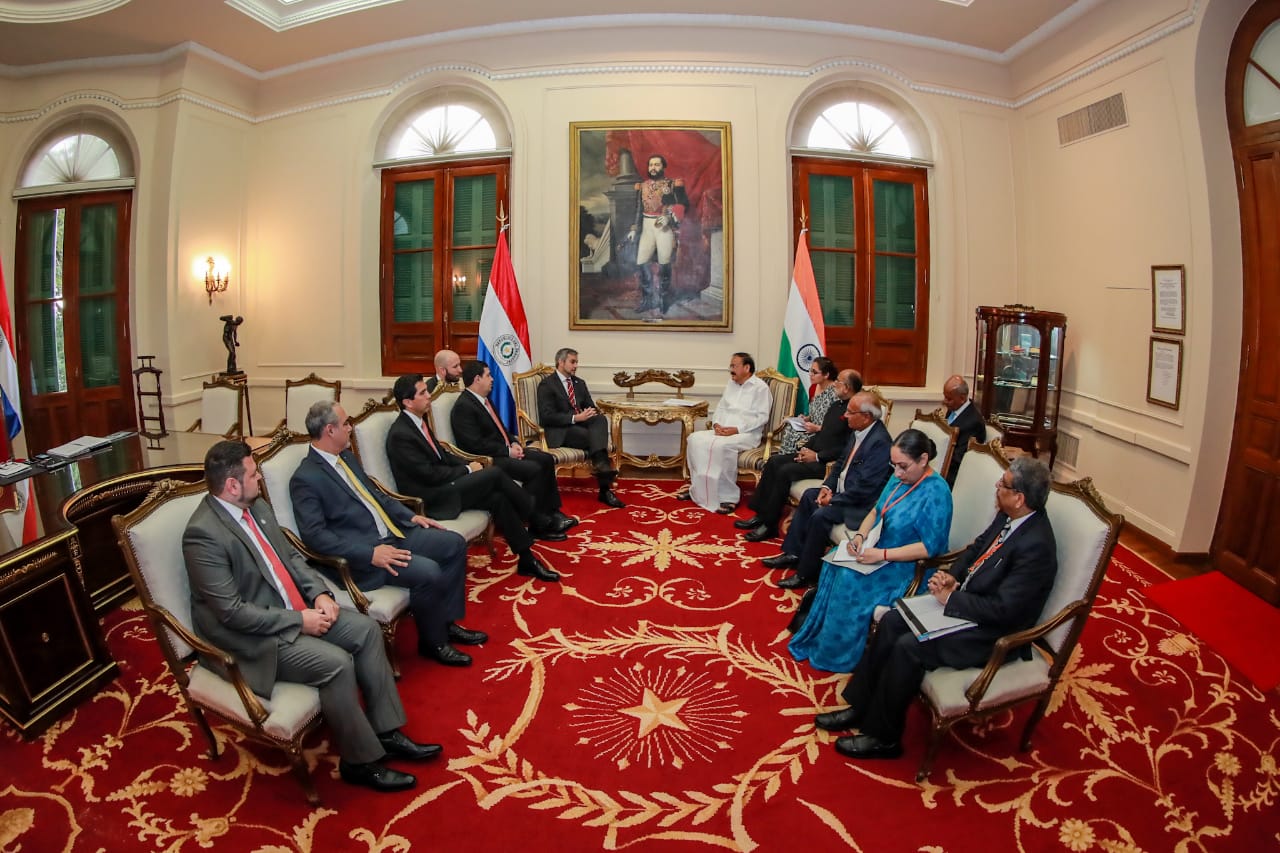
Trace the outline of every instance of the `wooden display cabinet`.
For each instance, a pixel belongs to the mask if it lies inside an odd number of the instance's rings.
[[[976,309],[976,333],[974,381],[974,402],[987,420],[994,420],[1004,432],[1004,445],[1022,449],[1038,457],[1048,454],[1048,464],[1052,467],[1056,458],[1058,421],[1066,321],[1065,314],[1037,310],[1031,306],[1007,305],[1002,307],[983,306]]]

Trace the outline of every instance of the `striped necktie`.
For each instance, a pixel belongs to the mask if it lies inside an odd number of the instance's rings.
[[[340,455],[336,457],[338,465],[342,468],[349,482],[369,508],[380,518],[390,532],[397,538],[405,538],[404,534],[394,523],[382,507],[367,490]]]
[[[1002,545],[1011,531],[1012,519],[1006,521],[998,536],[992,544],[970,568],[969,572],[961,588],[967,587],[969,582],[989,557],[997,551]]]

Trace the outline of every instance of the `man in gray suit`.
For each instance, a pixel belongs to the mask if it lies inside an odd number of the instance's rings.
[[[190,578],[193,622],[198,635],[233,655],[250,686],[260,696],[268,696],[277,680],[305,684],[318,688],[322,712],[333,733],[340,755],[339,770],[342,780],[383,792],[414,787],[416,778],[378,763],[385,757],[424,760],[440,755],[440,745],[415,743],[399,730],[406,718],[385,653],[381,630],[375,621],[359,612],[341,611],[319,576],[287,542],[269,505],[259,497],[261,476],[246,444],[240,441],[220,441],[208,451],[203,465],[209,493],[190,518],[183,539],[184,561]]]

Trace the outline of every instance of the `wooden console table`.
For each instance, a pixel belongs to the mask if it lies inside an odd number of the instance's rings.
[[[670,396],[646,395],[641,394],[620,398],[600,398],[595,401],[600,412],[608,418],[612,437],[612,464],[620,469],[623,462],[638,467],[679,468],[683,476],[687,477],[686,448],[688,437],[695,429],[696,419],[707,419],[709,408],[707,401],[697,401],[687,405],[666,402]],[[681,422],[682,428],[678,453],[667,457],[652,454],[642,457],[627,453],[623,450],[622,425],[623,420],[650,424]]]

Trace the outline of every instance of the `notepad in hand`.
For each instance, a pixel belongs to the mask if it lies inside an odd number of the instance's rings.
[[[886,561],[869,564],[858,563],[856,555],[849,554],[845,542],[837,545],[824,558],[827,562],[846,567],[864,575],[869,574],[886,565]]]
[[[945,615],[943,604],[930,594],[925,594],[906,598],[898,598],[894,604],[920,642],[944,636],[976,626],[975,622]]]

